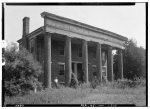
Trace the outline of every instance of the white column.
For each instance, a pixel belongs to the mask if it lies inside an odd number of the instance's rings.
[[[44,50],[45,48],[44,53],[44,84],[46,88],[51,88],[51,35],[47,33],[45,33],[44,40]]]
[[[119,79],[123,79],[123,57],[122,50],[120,48],[118,51],[118,77]]]
[[[71,81],[72,65],[71,56],[71,38],[66,36],[65,45],[65,82],[66,86],[69,86]]]
[[[87,84],[88,82],[88,48],[87,41],[85,40],[83,40],[82,48],[83,60],[83,68],[84,76],[84,80]]]
[[[96,50],[97,58],[97,63],[98,75],[99,81],[102,82],[102,64],[101,51],[101,44],[97,43],[97,52]]]
[[[113,81],[113,61],[112,48],[110,45],[108,48],[108,61],[107,65],[108,69],[107,72],[107,76],[109,81]]]

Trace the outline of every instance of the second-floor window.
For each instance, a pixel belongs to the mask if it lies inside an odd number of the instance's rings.
[[[78,57],[82,57],[82,48],[80,47],[78,47],[77,51],[77,55]]]
[[[96,59],[96,50],[94,50],[93,54],[93,58]]]
[[[30,40],[30,52],[33,53],[34,51],[34,40]]]
[[[64,55],[64,46],[62,44],[59,48],[59,55],[65,56]]]

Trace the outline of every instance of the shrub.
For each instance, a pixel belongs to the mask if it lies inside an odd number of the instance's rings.
[[[134,82],[136,82],[136,86],[146,86],[146,82],[145,78],[139,77],[141,78],[137,77],[135,79],[134,77]]]
[[[136,41],[132,39],[130,39],[126,41],[124,47],[126,48],[123,51],[123,61],[124,59],[123,64],[124,71],[123,75],[125,78],[133,80],[136,77],[146,77],[146,50],[142,47],[138,47]],[[116,73],[117,75],[118,69],[118,50],[114,56],[114,73]]]
[[[95,75],[94,78],[93,77],[91,84],[91,86],[94,90],[97,86],[98,84],[99,86],[99,81],[97,77]]]
[[[77,76],[73,73],[71,73],[71,80],[70,87],[77,88],[78,86],[78,81]]]
[[[42,88],[41,84],[38,80],[38,76],[43,72],[42,69],[41,65],[33,58],[32,54],[27,51],[26,49],[23,49],[19,51],[18,52],[16,46],[13,46],[6,50],[4,54],[6,61],[6,66],[5,64],[3,75],[4,73],[4,80],[5,94],[8,96],[12,96],[20,94],[23,95],[27,93],[31,90],[34,90],[36,88]]]
[[[145,82],[146,82],[144,79],[136,78],[134,81],[126,79],[120,80],[118,80],[112,83],[111,85],[116,88],[123,88],[123,89],[128,87],[129,88],[135,88],[139,86],[145,86]]]

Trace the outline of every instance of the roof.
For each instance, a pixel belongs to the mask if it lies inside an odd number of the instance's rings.
[[[45,16],[52,19],[64,22],[72,24],[78,26],[88,29],[98,32],[109,35],[116,38],[124,41],[129,40],[127,38],[123,36],[109,31],[99,28],[93,26],[83,23],[77,21],[67,18],[60,16],[50,13],[46,12],[42,12],[41,15],[42,17],[46,17]]]
[[[45,16],[52,19],[60,21],[71,24],[81,27],[92,30],[93,31],[94,31],[108,35],[112,36],[112,37],[125,41],[129,39],[121,35],[117,34],[113,32],[108,31],[103,29],[92,26],[84,23],[78,22],[78,21],[67,18],[60,16],[50,13],[46,12],[42,12],[41,15],[42,17],[46,17]],[[42,27],[40,27],[28,34],[26,37],[29,37],[38,32],[43,31],[44,27],[43,25]],[[22,39],[23,38],[20,39],[16,42],[19,42],[20,43]]]
[[[38,32],[39,32],[43,31],[44,27],[43,25],[42,27],[40,27],[37,29],[28,34],[26,37],[29,37]],[[22,40],[22,38],[17,41],[19,44]]]

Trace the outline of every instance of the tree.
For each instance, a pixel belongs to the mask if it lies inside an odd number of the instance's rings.
[[[40,63],[39,63],[33,58],[32,54],[27,51],[26,49],[22,48],[22,50],[18,51],[16,50],[18,49],[16,45],[14,43],[10,45],[12,46],[8,46],[5,51],[4,56],[6,60],[6,64],[4,68],[5,69],[3,73],[4,75],[4,80],[5,94],[9,96],[11,96],[21,94],[26,94],[24,93],[31,91],[29,90],[33,90],[38,87],[41,87],[41,83],[38,80],[38,76],[43,72]]]
[[[145,49],[141,47],[138,47],[136,43],[133,39],[129,40],[125,43],[125,50],[123,52],[123,66],[124,70],[123,75],[124,73],[124,78],[131,79],[133,80],[134,78],[139,77],[145,77],[146,72],[145,69],[146,64],[145,61]],[[117,58],[118,56],[118,52],[116,52],[116,55],[114,57],[114,73],[117,73],[118,71],[118,62]]]

